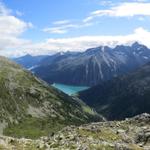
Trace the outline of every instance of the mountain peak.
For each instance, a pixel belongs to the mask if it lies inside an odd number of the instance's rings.
[[[32,55],[28,54],[27,54],[23,57],[32,57]]]
[[[137,42],[134,42],[132,45],[133,48],[138,48],[142,46],[145,46]]]
[[[112,49],[108,46],[98,46],[100,47],[90,48],[86,50],[86,53],[93,54],[99,52],[106,52],[104,51]]]

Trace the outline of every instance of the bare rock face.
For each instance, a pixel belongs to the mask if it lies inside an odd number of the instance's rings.
[[[150,129],[143,129],[137,134],[136,139],[136,143],[142,143],[143,145],[149,143],[150,141]]]
[[[144,114],[138,115],[132,118],[134,119],[131,120],[137,121],[139,123],[143,123],[147,124],[145,123],[150,124],[150,114],[146,113],[142,113]]]

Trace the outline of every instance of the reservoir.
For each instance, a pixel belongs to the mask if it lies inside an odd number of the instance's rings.
[[[69,95],[75,94],[76,93],[80,91],[86,90],[87,89],[91,87],[83,86],[76,86],[63,84],[55,83],[51,85],[56,88]]]

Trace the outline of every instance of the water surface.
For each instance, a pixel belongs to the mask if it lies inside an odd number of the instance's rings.
[[[55,83],[53,84],[52,85],[52,86],[60,90],[69,95],[71,95],[77,93],[77,92],[85,90],[89,88],[90,87],[84,86],[76,86],[63,84]]]

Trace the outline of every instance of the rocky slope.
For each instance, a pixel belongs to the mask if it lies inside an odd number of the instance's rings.
[[[117,46],[114,48],[106,47],[108,46],[102,47],[92,48],[85,51],[86,52],[78,53],[59,53],[55,55],[48,57],[41,62],[36,68],[32,69],[33,72],[38,76],[50,84],[54,82],[59,83],[77,85],[92,86],[107,80],[111,79],[116,76],[121,75],[134,70],[140,66],[150,61],[150,50],[145,46],[138,43],[135,43],[131,46],[125,46],[121,45]]]
[[[29,137],[34,138],[51,133],[52,131],[56,131],[67,125],[74,124],[80,124],[85,123],[91,121],[103,119],[98,115],[91,109],[81,101],[78,99],[72,98],[57,90],[49,86],[44,82],[35,77],[34,75],[27,71],[22,69],[20,66],[9,60],[3,57],[0,57],[0,117],[0,134],[10,135],[14,136],[23,137]]]
[[[94,123],[83,125],[78,127],[74,126],[69,126],[56,133],[51,134],[49,137],[43,137],[37,140],[21,139],[16,139],[8,137],[0,137],[0,149],[14,150],[70,150],[150,150],[150,115],[148,114],[143,114],[133,118],[122,121],[104,122]]]
[[[110,120],[119,119],[123,119],[127,117],[131,117],[138,114],[143,113],[145,112],[150,113],[150,63],[148,63],[137,70],[133,72],[123,76],[115,78],[107,82],[105,82],[85,91],[79,93],[79,97],[83,100],[89,105],[95,108],[99,113],[103,114],[106,118]]]

